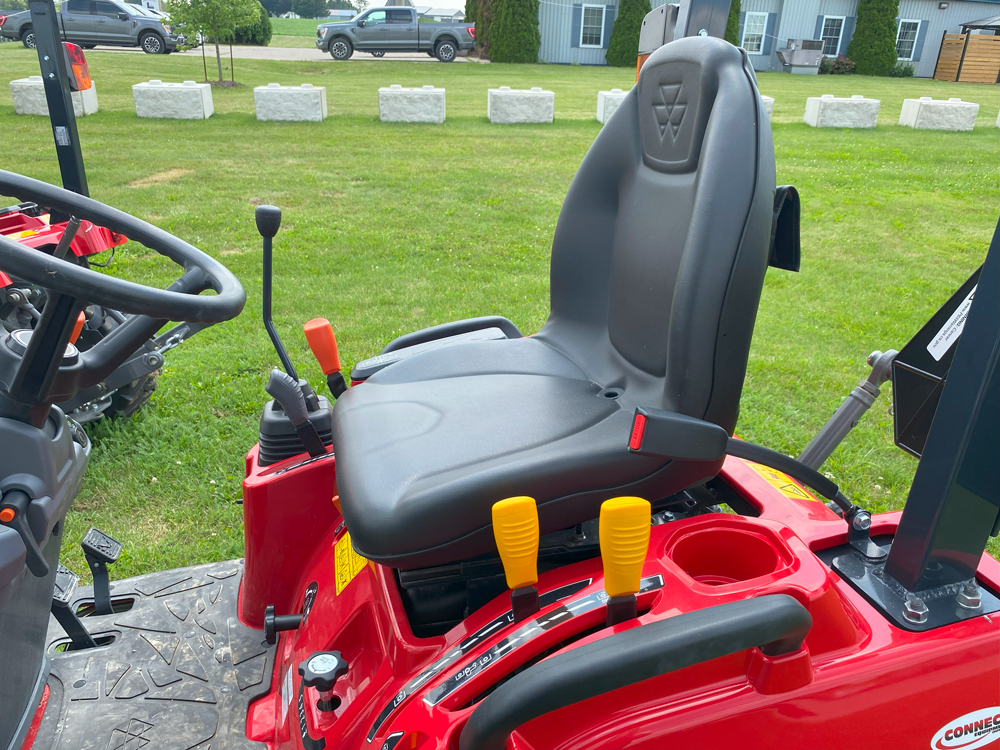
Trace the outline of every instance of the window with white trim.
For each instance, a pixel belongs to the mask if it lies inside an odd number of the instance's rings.
[[[767,13],[746,12],[744,20],[744,25],[743,36],[741,46],[748,54],[762,54],[763,42],[765,34],[767,18]]]
[[[599,48],[603,46],[603,36],[605,16],[605,5],[582,5],[582,15],[580,47],[595,47]]]
[[[918,35],[920,24],[920,20],[901,20],[898,27],[896,44],[897,58],[906,61],[912,60],[915,44]]]
[[[845,17],[824,16],[824,20],[821,37],[823,42],[823,47],[822,51],[825,56],[837,56],[839,52]]]

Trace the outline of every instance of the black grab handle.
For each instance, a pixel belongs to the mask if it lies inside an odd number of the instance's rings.
[[[504,750],[511,732],[528,721],[550,712],[629,685],[689,666],[759,646],[769,655],[787,654],[799,649],[812,624],[812,618],[806,609],[790,596],[781,594],[728,603],[676,616],[628,630],[553,656],[520,673],[502,685],[480,703],[468,721],[460,736],[460,750]]]

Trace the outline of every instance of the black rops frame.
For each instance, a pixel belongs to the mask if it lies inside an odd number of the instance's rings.
[[[67,69],[53,0],[29,0],[32,27],[35,33],[37,51],[62,180],[64,188],[89,197],[89,193],[69,83],[69,73]],[[53,216],[53,222],[65,221],[67,217]]]
[[[990,533],[996,533],[1000,512],[1000,372],[997,365],[1000,352],[1000,226],[998,222],[957,348],[886,564],[885,571],[910,591],[922,591],[974,578]]]

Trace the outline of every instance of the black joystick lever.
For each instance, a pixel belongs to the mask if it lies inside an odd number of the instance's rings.
[[[321,711],[328,712],[335,710],[341,702],[332,694],[337,680],[347,672],[349,666],[347,662],[339,651],[321,652],[314,653],[299,665],[298,671],[302,679],[302,684],[306,687],[314,687],[319,693],[319,700],[316,707]]]
[[[87,533],[81,543],[85,556],[93,577],[94,585],[94,615],[109,615],[114,613],[111,605],[109,576],[107,565],[115,563],[122,551],[123,547],[121,543],[108,535],[92,527]]]
[[[0,523],[16,531],[21,539],[26,551],[25,562],[29,570],[34,576],[42,578],[48,575],[50,569],[47,562],[44,558],[29,524],[27,514],[31,499],[27,494],[19,490],[12,490],[4,495],[0,501]]]
[[[296,630],[301,624],[303,618],[303,614],[287,615],[275,615],[275,605],[269,605],[265,608],[264,623],[265,636],[266,642],[270,645],[275,645],[277,641],[277,633],[285,631]]]
[[[74,650],[90,648],[96,648],[97,644],[76,613],[70,606],[79,578],[75,573],[59,563],[57,570],[54,583],[53,599],[51,605],[51,612],[69,636]]]
[[[272,371],[265,389],[281,406],[293,425],[303,445],[312,457],[323,455],[327,452],[319,433],[309,419],[307,407],[301,386],[289,375],[275,368]]]
[[[272,317],[272,241],[281,225],[281,212],[278,207],[271,205],[260,205],[255,210],[255,220],[258,231],[263,239],[263,320],[265,328],[272,342],[286,372],[295,381],[299,381],[297,373],[275,329]]]

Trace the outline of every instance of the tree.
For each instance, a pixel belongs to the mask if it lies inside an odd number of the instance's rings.
[[[219,40],[232,40],[237,28],[251,23],[255,20],[259,5],[258,0],[166,0],[166,11],[175,25],[183,24],[189,37],[193,37],[197,33],[214,41],[218,68],[219,83],[223,83],[223,76]]]
[[[888,76],[895,67],[897,60],[896,45],[898,5],[898,0],[860,0],[857,11],[856,29],[847,51],[847,57],[855,62],[855,73],[865,75]]]
[[[238,44],[246,44],[264,46],[268,45],[272,36],[272,26],[268,13],[261,3],[257,2],[257,15],[251,23],[236,28],[233,41]]]
[[[326,0],[292,0],[291,6],[291,10],[303,18],[326,18],[328,15],[327,11]]]
[[[541,40],[538,21],[539,0],[494,0],[493,5],[494,16],[490,31],[490,59],[495,62],[518,63],[537,63]]]
[[[606,63],[611,66],[635,68],[637,64],[639,37],[643,20],[651,8],[649,0],[621,0],[619,11],[614,23],[606,54]]]
[[[729,42],[735,46],[740,46],[739,20],[741,11],[741,0],[732,0],[726,26],[724,37],[725,41]]]
[[[348,0],[327,0],[326,5],[327,8],[332,10],[336,9],[355,10],[355,6]]]
[[[466,0],[464,11],[465,13],[465,21],[469,23],[476,23],[476,13],[478,4],[478,0]]]
[[[493,0],[478,0],[476,3],[476,45],[483,57],[489,57],[489,38],[493,15]]]

